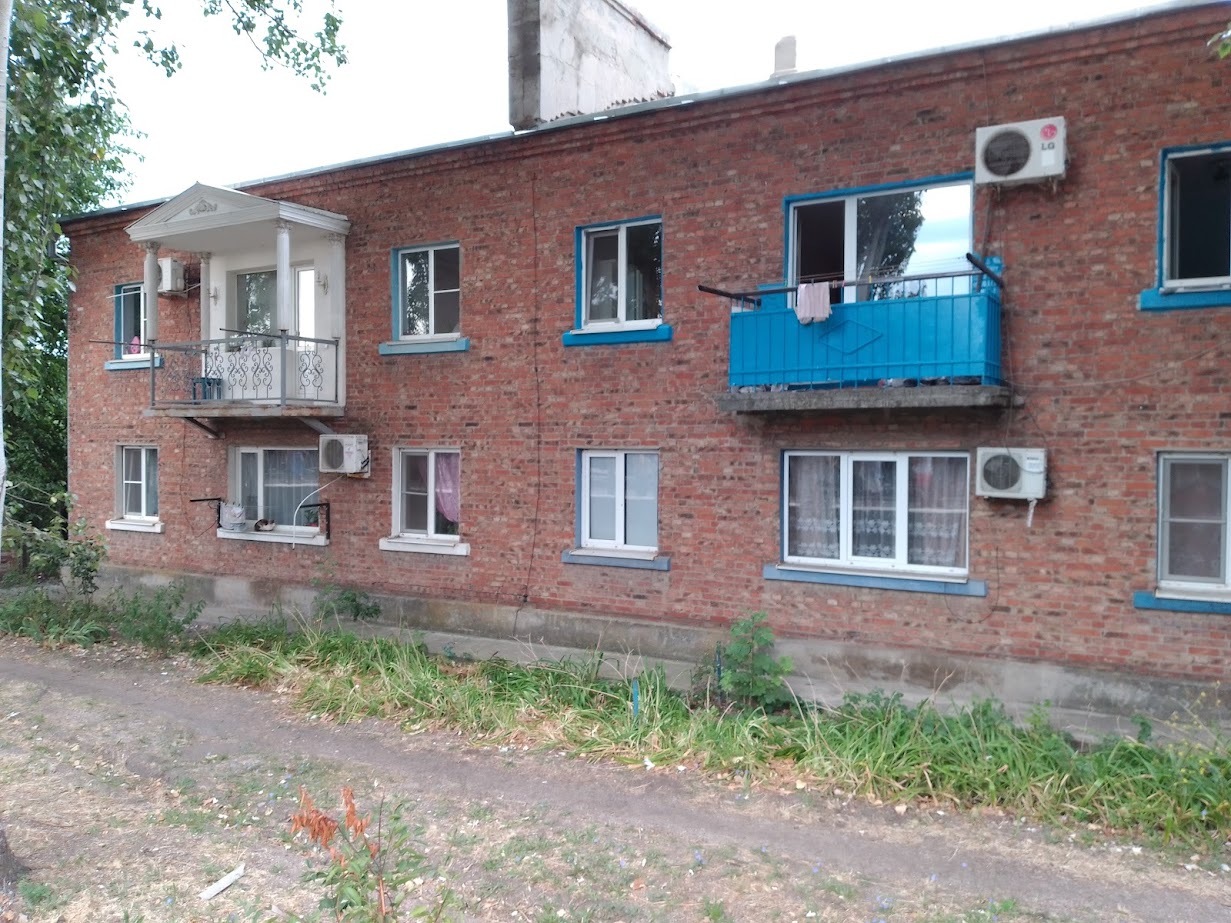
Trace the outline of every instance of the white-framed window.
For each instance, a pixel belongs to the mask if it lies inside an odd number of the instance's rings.
[[[275,269],[260,269],[234,273],[235,316],[234,328],[245,334],[278,334],[277,289],[277,273]],[[291,336],[315,337],[315,270],[313,266],[292,267],[293,329],[287,331]]]
[[[784,458],[783,485],[783,543],[785,563],[861,571],[909,572],[940,577],[964,577],[968,571],[969,494],[969,454],[961,453],[787,451]]]
[[[115,518],[106,522],[106,529],[129,531],[163,532],[163,525],[159,518],[157,448],[150,446],[138,446],[122,445],[115,448]]]
[[[460,333],[460,285],[461,271],[460,246],[457,242],[401,249],[394,252],[394,339],[404,340],[437,337],[457,337]]]
[[[118,284],[114,289],[116,342],[115,359],[135,359],[148,358],[150,352],[146,341],[147,325],[147,316],[143,282]]]
[[[1163,288],[1194,290],[1231,287],[1231,145],[1219,148],[1177,152],[1164,154],[1162,281]]]
[[[606,325],[656,326],[663,319],[662,240],[663,225],[660,218],[649,218],[579,229],[579,245],[581,266],[579,324],[581,328]]]
[[[455,542],[460,534],[461,489],[460,484],[460,451],[447,449],[399,449],[395,451],[393,537],[417,538]]]
[[[233,502],[243,507],[245,520],[250,530],[258,523],[272,523],[272,527],[261,531],[286,534],[316,534],[319,530],[319,509],[314,506],[304,507],[319,500],[318,450],[314,448],[272,448],[244,447],[233,450],[230,483]]]
[[[1158,577],[1160,590],[1170,590],[1178,595],[1225,594],[1231,591],[1231,565],[1228,548],[1228,464],[1231,456],[1220,454],[1161,454],[1159,466],[1159,526]]]
[[[942,278],[945,273],[963,272],[971,268],[964,255],[972,250],[973,218],[973,188],[969,180],[911,187],[874,188],[799,198],[789,202],[788,285],[911,277],[911,282],[849,285],[833,292],[832,300],[849,302],[928,295],[944,295],[969,291],[968,277]],[[942,275],[938,279],[914,278],[933,274]]]
[[[658,549],[658,493],[659,457],[658,452],[587,450],[581,456],[580,535],[582,548],[653,553]]]

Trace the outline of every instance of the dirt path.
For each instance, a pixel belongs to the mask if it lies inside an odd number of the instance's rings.
[[[911,809],[903,815],[827,793],[775,794],[706,781],[690,770],[584,764],[556,754],[470,746],[455,736],[408,733],[378,721],[339,727],[294,713],[277,695],[195,684],[192,662],[149,660],[115,648],[54,653],[6,640],[0,643],[0,817],[15,855],[34,870],[26,889],[26,913],[35,921],[247,921],[310,913],[321,893],[301,883],[308,852],[285,835],[299,784],[307,785],[322,805],[335,805],[339,784],[353,785],[361,808],[375,808],[381,798],[411,802],[435,873],[420,885],[425,898],[447,887],[460,898],[466,920],[723,920],[948,921],[1053,919],[1195,923],[1231,920],[1231,876],[1221,866],[1185,868],[1187,858],[1033,829],[1007,819]],[[197,893],[243,861],[248,871],[238,884],[206,905]]]

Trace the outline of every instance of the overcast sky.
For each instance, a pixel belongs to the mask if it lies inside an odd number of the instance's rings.
[[[144,159],[131,161],[133,183],[118,202],[137,202],[170,196],[196,182],[227,185],[446,142],[508,131],[506,0],[336,0],[350,61],[332,77],[324,97],[308,89],[307,82],[277,71],[262,72],[256,51],[228,28],[222,18],[202,19],[198,0],[164,2],[163,32],[179,44],[185,68],[170,79],[126,46],[110,68],[136,129],[146,136],[132,143]],[[1143,0],[1044,0],[995,4],[980,0],[855,0],[632,0],[631,4],[668,36],[672,44],[671,67],[678,94],[760,82],[773,70],[773,45],[784,35],[796,35],[799,70],[833,67],[1056,27],[1173,4]]]

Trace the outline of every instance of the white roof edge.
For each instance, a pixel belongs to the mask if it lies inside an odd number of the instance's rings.
[[[1228,5],[1226,0],[1165,0],[1131,10],[1004,36],[933,48],[823,69],[807,71],[749,84],[659,99],[589,114],[560,119],[526,130],[504,132],[427,145],[248,180],[217,188],[240,192],[245,188],[292,180],[474,146],[575,127],[593,122],[629,117],[652,111],[748,94],[787,85],[832,77],[897,64],[1111,25],[1185,9]],[[100,209],[62,218],[62,222],[103,216],[165,204],[176,196]]]

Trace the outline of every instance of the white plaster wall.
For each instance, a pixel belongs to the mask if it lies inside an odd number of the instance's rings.
[[[670,47],[665,37],[631,8],[616,0],[509,0],[510,120],[514,128],[523,129],[571,115],[599,112],[616,106],[670,96],[674,91],[670,79],[668,56]]]

